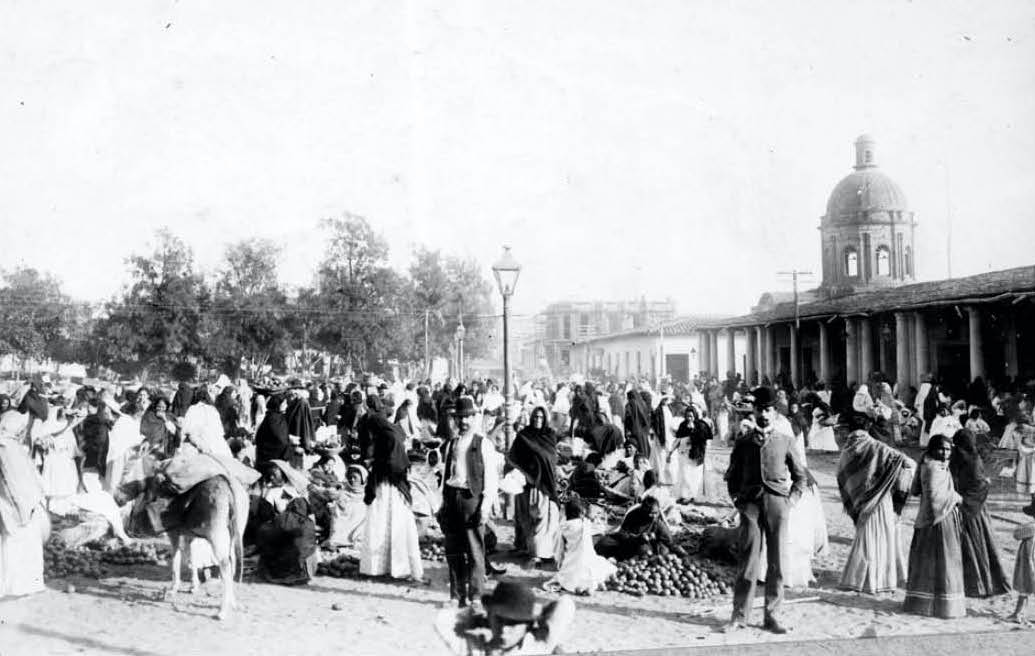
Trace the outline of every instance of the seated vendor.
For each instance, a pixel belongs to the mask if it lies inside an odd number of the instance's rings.
[[[284,511],[259,527],[256,534],[256,544],[259,556],[257,573],[260,578],[269,582],[287,585],[305,584],[315,575],[319,557],[316,542],[316,526],[305,497],[296,497],[289,502]]]
[[[597,470],[601,463],[601,455],[594,453],[589,453],[584,461],[577,465],[570,478],[570,489],[584,499],[601,499],[607,496],[608,491],[601,483]]]
[[[662,555],[671,552],[681,556],[686,555],[684,550],[672,542],[671,534],[663,518],[657,499],[647,496],[625,516],[620,528],[614,532],[600,537],[595,544],[595,550],[599,555],[623,560],[638,556],[646,556],[656,554]]]

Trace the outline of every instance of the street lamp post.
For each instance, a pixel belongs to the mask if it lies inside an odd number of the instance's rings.
[[[509,246],[504,246],[502,256],[492,267],[503,302],[503,356],[504,376],[503,387],[505,424],[504,428],[508,449],[511,441],[510,402],[511,391],[510,387],[509,348],[509,298],[513,293],[520,273],[521,267],[511,255]]]
[[[464,355],[463,344],[466,330],[462,322],[462,316],[457,327],[455,334],[458,346],[458,375],[461,382],[464,382]]]

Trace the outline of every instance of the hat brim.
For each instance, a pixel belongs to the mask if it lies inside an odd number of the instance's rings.
[[[498,606],[491,594],[486,594],[482,596],[482,604],[485,609],[496,616],[506,620],[517,622],[531,622],[536,620],[537,616],[534,607],[528,614],[517,612],[513,609]]]

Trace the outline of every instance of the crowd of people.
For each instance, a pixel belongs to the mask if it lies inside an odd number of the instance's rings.
[[[724,380],[702,377],[686,383],[606,380],[525,380],[507,400],[495,381],[388,381],[369,375],[353,381],[231,381],[223,376],[209,385],[57,387],[40,378],[0,397],[0,597],[42,590],[40,540],[47,518],[90,510],[108,518],[116,536],[154,531],[145,507],[125,491],[141,460],[158,463],[196,453],[233,460],[256,470],[245,540],[261,578],[280,584],[305,584],[315,573],[321,547],[355,552],[361,575],[423,580],[419,535],[441,530],[454,608],[436,622],[449,643],[481,626],[489,628],[488,647],[506,641],[558,641],[575,610],[566,603],[533,613],[528,591],[502,586],[507,598],[485,594],[488,577],[503,571],[488,558],[499,547],[497,524],[513,521],[513,551],[530,566],[556,571],[546,585],[550,591],[590,595],[614,573],[616,561],[638,556],[684,552],[673,538],[688,507],[722,501],[712,449],[730,447],[725,489],[739,514],[739,559],[729,631],[748,624],[756,582],[765,581],[764,629],[783,634],[779,611],[784,588],[814,582],[811,561],[828,546],[818,481],[809,472],[807,453],[839,453],[837,488],[856,531],[841,577],[842,588],[877,595],[906,587],[904,611],[949,618],[965,614],[965,599],[1018,592],[1017,620],[1035,583],[1031,525],[1017,530],[1022,543],[1011,581],[1003,570],[985,502],[990,488],[989,452],[1012,451],[1016,492],[1035,496],[1035,441],[1030,390],[975,381],[957,396],[929,378],[916,390],[896,391],[880,373],[849,390],[829,391],[821,382],[802,389],[766,380],[754,388],[732,373]],[[900,516],[910,496],[920,498],[909,555],[902,550]],[[190,568],[204,572],[213,565],[202,544],[192,544]],[[607,525],[604,507],[624,508],[619,526]],[[40,562],[40,568],[10,566],[12,562]],[[508,621],[504,616],[511,606],[522,608]]]

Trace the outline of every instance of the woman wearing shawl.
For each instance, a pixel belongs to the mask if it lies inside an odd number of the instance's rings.
[[[259,550],[259,558],[257,572],[260,578],[268,582],[285,585],[307,584],[316,571],[318,560],[315,523],[310,516],[310,506],[306,498],[300,496],[291,500],[284,511],[258,529],[256,542]]]
[[[256,433],[256,468],[261,469],[268,461],[277,460],[290,461],[294,450],[290,440],[290,435],[286,418],[284,412],[287,407],[287,401],[283,396],[275,395],[268,401],[266,414]]]
[[[529,424],[518,433],[508,455],[509,463],[524,474],[526,483],[521,493],[515,497],[514,540],[515,549],[524,553],[536,562],[553,557],[557,531],[560,523],[560,513],[557,503],[557,439],[549,425],[546,410],[542,407],[535,407],[531,412]]]
[[[233,386],[229,385],[221,390],[217,397],[214,405],[219,413],[224,430],[224,438],[228,439],[235,436],[239,425],[240,415],[238,407],[238,401],[236,397],[236,391]]]
[[[570,415],[572,436],[586,439],[596,420],[596,396],[594,388],[589,382],[583,386],[577,387],[571,403]]]
[[[960,508],[962,524],[961,543],[963,563],[963,575],[966,596],[980,598],[1004,594],[1010,591],[1010,586],[1002,567],[991,528],[990,518],[985,503],[989,491],[990,481],[986,474],[982,460],[976,449],[976,439],[969,430],[963,429],[957,432],[953,439],[954,447],[949,466],[957,491],[963,498]]]
[[[10,596],[20,596],[44,590],[43,567],[43,546],[49,526],[49,519],[43,506],[44,492],[42,483],[29,456],[21,445],[9,439],[0,439],[0,599]]]
[[[367,472],[365,468],[360,465],[349,465],[346,471],[346,480],[336,504],[331,506],[332,515],[331,534],[327,541],[334,546],[357,547],[361,542],[364,535],[367,507],[364,501]]]
[[[423,573],[416,521],[412,511],[408,471],[410,466],[404,435],[399,427],[377,412],[370,412],[363,424],[371,442],[372,462],[365,488],[364,501],[367,505],[366,522],[359,572],[370,577],[388,575],[394,578],[423,579]]]
[[[671,396],[663,395],[660,400],[659,404],[652,414],[652,428],[653,434],[650,444],[650,460],[652,468],[656,473],[659,485],[673,486],[677,473],[678,462],[674,462],[674,453],[677,445],[676,440],[677,424],[671,410]]]
[[[950,438],[940,435],[931,435],[927,450],[920,465],[919,474],[913,481],[912,493],[921,497],[910,548],[907,590],[904,605],[904,612],[948,619],[965,616],[966,611],[960,538],[961,528],[958,506],[963,499],[954,488],[948,463],[953,449]]]
[[[195,390],[194,402],[183,417],[182,425],[183,443],[189,443],[200,452],[232,458],[232,453],[225,439],[222,421],[218,411],[212,404],[211,397],[208,390],[204,385]]]
[[[650,416],[648,408],[641,396],[634,390],[630,390],[627,394],[627,403],[625,407],[624,426],[627,440],[632,442],[636,446],[637,452],[649,458],[650,454],[649,436],[650,426]]]
[[[173,399],[171,409],[174,416],[180,418],[184,417],[194,401],[194,393],[190,386],[187,382],[180,382]]]
[[[841,579],[841,586],[855,591],[875,594],[894,591],[901,579],[905,578],[905,560],[900,541],[899,516],[904,505],[915,466],[911,460],[895,449],[873,438],[868,432],[870,417],[853,412],[849,419],[850,433],[845,443],[838,466],[837,482],[844,508],[855,524],[856,530]]]
[[[140,430],[152,453],[163,459],[172,456],[176,447],[176,427],[168,413],[169,402],[165,398],[158,396],[141,418]]]
[[[676,462],[676,474],[673,495],[681,504],[693,500],[701,501],[706,497],[705,486],[705,459],[707,442],[711,437],[711,429],[698,417],[696,408],[690,404],[684,411],[684,418],[675,435],[676,443],[674,458]]]

